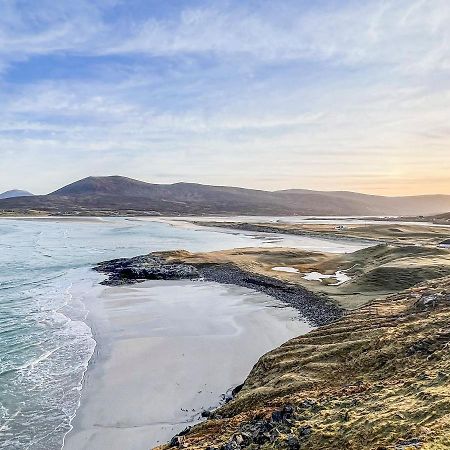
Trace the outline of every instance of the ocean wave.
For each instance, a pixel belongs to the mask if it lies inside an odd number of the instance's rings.
[[[96,344],[89,326],[79,319],[86,317],[87,312],[85,306],[73,298],[71,290],[79,274],[63,273],[52,273],[11,287],[8,301],[0,301],[0,308],[6,315],[0,326],[0,344],[4,343],[0,363],[0,367],[6,365],[0,373],[2,381],[0,385],[0,405],[4,408],[0,424],[1,434],[0,449],[49,448],[60,448],[64,436],[70,428],[77,409],[84,376]],[[23,408],[13,408],[21,404],[27,405]]]

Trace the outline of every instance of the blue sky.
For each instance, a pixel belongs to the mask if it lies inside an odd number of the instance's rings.
[[[94,1],[0,0],[0,191],[18,187],[42,194],[83,176],[120,174],[152,182],[188,181],[272,189],[297,188],[352,190],[384,194],[450,193],[450,5],[447,0],[343,1],[188,1],[100,0]]]

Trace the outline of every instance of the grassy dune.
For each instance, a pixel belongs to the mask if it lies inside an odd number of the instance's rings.
[[[349,254],[339,255],[283,248],[248,248],[206,253],[170,252],[170,259],[195,264],[233,264],[245,271],[270,277],[301,286],[317,294],[327,296],[346,309],[353,309],[361,306],[374,299],[412,286],[422,281],[450,275],[450,250],[430,247],[378,245]],[[325,274],[333,274],[337,271],[344,271],[352,280],[337,286],[331,285],[337,280],[308,281],[303,278],[304,274],[315,271]],[[300,273],[277,272],[271,269],[280,266],[296,268]]]

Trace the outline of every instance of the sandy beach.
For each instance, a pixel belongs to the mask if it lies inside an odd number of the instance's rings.
[[[81,398],[81,405],[73,422],[73,429],[66,437],[64,449],[69,450],[125,449],[132,450],[148,449],[169,439],[184,428],[201,420],[201,412],[219,405],[226,391],[242,383],[260,356],[292,337],[306,333],[312,328],[299,318],[297,311],[263,294],[239,287],[207,282],[169,281],[150,281],[136,285],[104,288],[100,295],[87,301],[87,306],[90,310],[89,321],[94,331],[97,344],[96,352],[87,372]]]

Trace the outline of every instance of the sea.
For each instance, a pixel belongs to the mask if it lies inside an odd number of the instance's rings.
[[[109,259],[134,256],[152,251],[183,249],[194,251],[208,251],[240,247],[269,246],[287,246],[341,253],[362,248],[368,244],[302,237],[277,236],[269,234],[238,232],[230,230],[201,227],[181,222],[160,221],[143,218],[109,218],[13,219],[0,219],[0,449],[21,449],[46,450],[61,449],[79,405],[84,376],[96,345],[95,339],[87,319],[89,312],[82,297],[95,293],[103,277],[91,269],[96,263]]]

